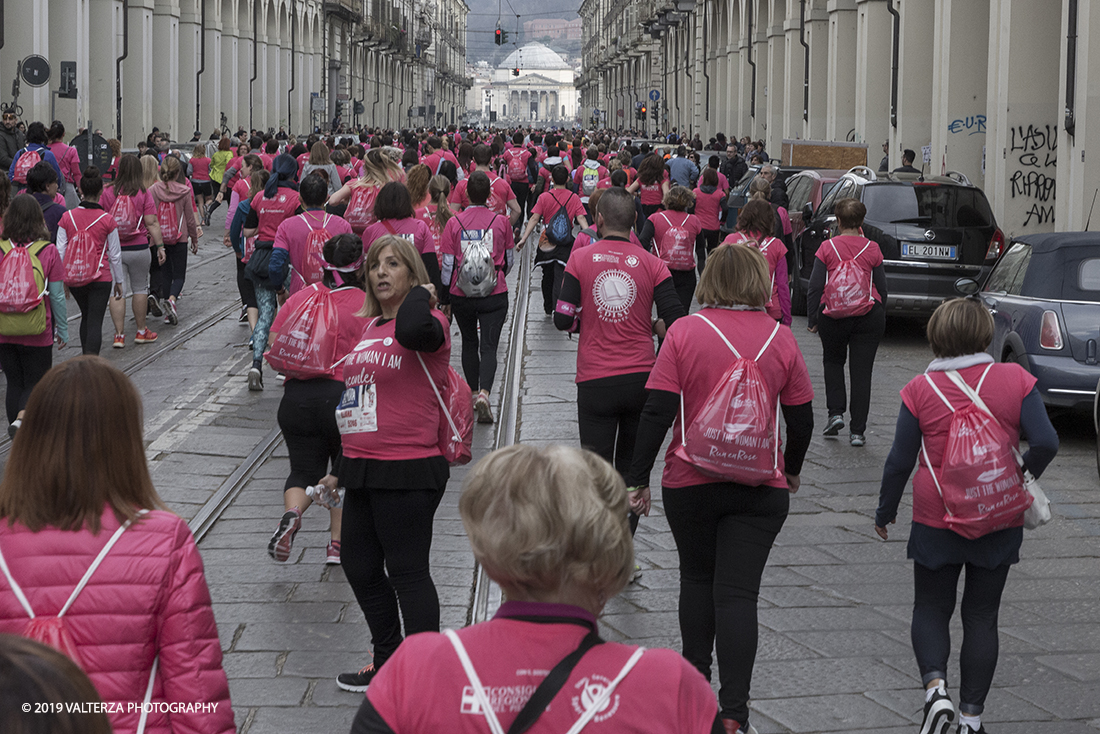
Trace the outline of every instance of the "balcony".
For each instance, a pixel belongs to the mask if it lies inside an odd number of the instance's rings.
[[[363,0],[324,0],[323,5],[326,13],[331,16],[334,16],[352,23],[360,23],[363,18]]]

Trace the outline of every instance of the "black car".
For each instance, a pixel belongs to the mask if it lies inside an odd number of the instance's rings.
[[[983,191],[969,182],[964,175],[952,172],[944,176],[923,176],[916,174],[878,174],[863,166],[851,169],[834,185],[815,212],[809,204],[801,213],[806,226],[795,242],[791,284],[793,313],[806,314],[806,293],[817,250],[823,242],[838,233],[834,206],[842,198],[861,199],[867,210],[863,228],[864,235],[877,243],[882,251],[888,287],[887,313],[929,315],[942,301],[955,296],[954,283],[960,278],[971,278],[983,284],[1006,243]]]
[[[744,176],[737,182],[730,182],[731,188],[722,216],[721,232],[724,236],[735,231],[740,208],[744,206],[749,199],[749,189],[752,182],[760,172],[761,165],[752,165]],[[785,166],[781,167],[773,163],[777,169],[775,181],[781,184],[785,185],[788,179],[800,172],[811,169],[800,166]]]

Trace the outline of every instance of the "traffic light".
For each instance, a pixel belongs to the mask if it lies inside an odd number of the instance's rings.
[[[641,120],[645,120],[647,116],[647,109],[644,105],[637,109],[636,115],[637,119]]]
[[[509,36],[508,31],[505,30],[501,30],[501,44],[505,46],[508,42]]]
[[[344,102],[341,100],[336,100],[336,106],[335,111],[336,117],[342,117],[344,109]]]
[[[521,74],[519,68],[513,68],[512,73],[513,76],[517,77]]]
[[[659,120],[659,111],[660,105],[659,101],[655,102],[651,111],[651,115],[653,120]]]
[[[498,27],[495,31],[495,44],[499,46],[503,44],[503,33],[502,29]]]

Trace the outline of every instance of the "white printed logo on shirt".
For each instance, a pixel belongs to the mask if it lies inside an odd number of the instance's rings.
[[[619,322],[624,320],[629,316],[629,312],[636,299],[637,289],[635,282],[626,272],[619,270],[608,270],[601,273],[594,281],[592,294],[600,319],[611,322]]]
[[[611,682],[608,678],[597,674],[593,674],[578,681],[573,688],[580,689],[580,696],[572,696],[572,705],[575,712],[583,715],[601,695]],[[593,721],[603,722],[615,714],[620,704],[620,696],[616,693],[607,700],[597,711]]]
[[[505,712],[519,713],[536,690],[536,685],[515,685],[513,686],[486,686],[484,691],[494,712],[500,713]],[[462,693],[460,707],[460,713],[482,716],[482,710],[472,686],[465,686]]]

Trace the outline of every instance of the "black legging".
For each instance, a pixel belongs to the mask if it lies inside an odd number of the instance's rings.
[[[829,415],[844,415],[847,405],[844,370],[845,361],[849,361],[849,371],[851,383],[850,432],[861,434],[865,433],[870,402],[873,366],[876,353],[885,328],[885,310],[881,303],[876,302],[872,310],[863,316],[834,319],[822,314],[817,321],[818,333],[821,338],[827,409]]]
[[[79,308],[81,315],[79,330],[82,354],[87,355],[100,355],[102,343],[102,326],[112,287],[112,282],[97,281],[81,286],[70,286],[70,291]]]
[[[508,303],[508,294],[504,292],[488,296],[473,298],[451,296],[452,314],[462,336],[461,361],[465,378],[472,391],[491,390],[497,368],[497,351],[500,335],[507,315]]]
[[[334,413],[344,390],[344,382],[324,378],[308,380],[287,379],[277,415],[278,424],[282,432],[289,456],[290,472],[284,484],[284,491],[293,487],[305,488],[315,484],[328,473],[330,465],[334,467],[341,454],[341,438]]]
[[[540,264],[542,269],[541,284],[541,290],[543,298],[544,312],[548,315],[554,313],[564,275],[565,266],[559,261],[547,261]]]
[[[717,651],[720,684],[719,699],[720,717],[738,721],[746,729],[751,678],[758,643],[757,606],[761,577],[772,546],[787,517],[790,496],[787,488],[753,487],[732,483],[713,483],[680,488],[662,487],[667,520],[676,542],[680,572],[679,618],[684,657],[710,681],[713,648]]]
[[[673,283],[675,289],[686,314],[690,312],[690,305],[694,297],[696,286],[696,274],[695,270],[680,270],[670,269]]]
[[[343,508],[341,562],[344,573],[353,590],[371,631],[374,663],[378,668],[391,656],[403,639],[401,623],[403,618],[405,635],[439,630],[440,621],[439,598],[429,571],[429,556],[432,539],[434,514],[445,489],[391,490],[347,487]]]
[[[188,253],[186,240],[178,243],[165,245],[166,260],[163,266],[163,286],[167,292],[167,295],[178,298],[181,293],[185,281]]]
[[[993,679],[999,653],[998,615],[1001,598],[1010,566],[1006,564],[990,570],[967,563],[961,610],[963,637],[960,656],[960,711],[964,714],[976,716],[981,714]],[[963,565],[947,565],[935,570],[914,562],[914,602],[911,631],[912,644],[924,684],[938,678],[945,680],[950,652],[950,622],[955,608],[957,584]]]
[[[720,240],[721,231],[703,229],[698,236],[696,242],[696,246],[697,272],[701,275],[705,265],[707,257],[712,250],[717,246]]]
[[[245,274],[246,263],[242,262],[239,258],[234,258],[236,262],[237,286],[242,303],[245,307],[252,308],[258,308],[258,304],[256,295],[254,282],[249,278]]]
[[[596,453],[613,465],[620,474],[625,476],[631,466],[639,422],[647,397],[645,385],[650,373],[642,372],[586,381],[577,384],[578,429],[581,446]]]
[[[530,202],[530,184],[525,181],[519,182],[511,181],[510,186],[517,199],[517,204],[520,208],[521,214],[520,224],[522,224],[529,212]]]
[[[5,400],[8,423],[15,421],[19,412],[25,408],[31,391],[52,366],[52,346],[28,346],[10,343],[0,343],[0,366],[3,370],[7,383]]]

